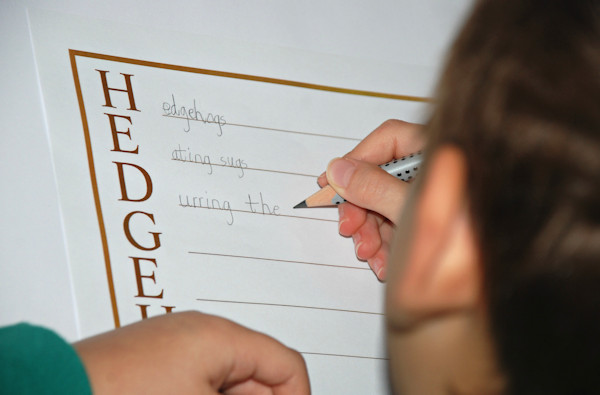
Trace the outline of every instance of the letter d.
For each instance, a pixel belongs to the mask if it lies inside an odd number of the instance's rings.
[[[179,115],[177,109],[174,96],[172,93],[172,105],[170,107],[170,114],[173,115]]]
[[[134,164],[128,163],[114,162],[117,167],[121,192],[121,200],[125,201],[140,202],[147,200],[151,196],[153,188],[151,179],[148,173],[142,168]],[[138,170],[143,176],[145,181],[145,195],[141,198],[135,199],[129,197],[126,186],[125,179],[124,166],[126,165]]]

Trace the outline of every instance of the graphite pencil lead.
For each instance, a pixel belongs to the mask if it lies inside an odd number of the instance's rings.
[[[305,200],[301,202],[292,208],[295,208],[293,209],[300,208],[306,208],[308,207]]]

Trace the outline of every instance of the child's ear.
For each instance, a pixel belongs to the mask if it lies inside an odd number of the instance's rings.
[[[480,296],[481,278],[479,251],[475,241],[466,198],[466,186],[467,170],[464,156],[460,150],[451,146],[444,146],[434,152],[423,180],[422,190],[414,206],[412,217],[412,233],[400,254],[404,257],[401,270],[394,279],[389,280],[395,284],[388,291],[388,313],[401,319],[406,325],[415,324],[424,319],[469,309],[477,304]]]

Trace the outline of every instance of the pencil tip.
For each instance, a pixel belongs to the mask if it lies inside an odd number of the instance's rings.
[[[299,208],[307,208],[307,206],[306,201],[302,201],[302,202],[298,204],[295,207],[294,205],[294,209]]]

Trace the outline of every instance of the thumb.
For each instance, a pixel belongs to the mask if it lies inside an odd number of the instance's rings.
[[[326,173],[328,182],[338,194],[348,201],[358,206],[378,213],[395,223],[398,218],[408,190],[408,184],[389,174],[376,165],[362,161],[345,157],[333,159],[329,164]]]

